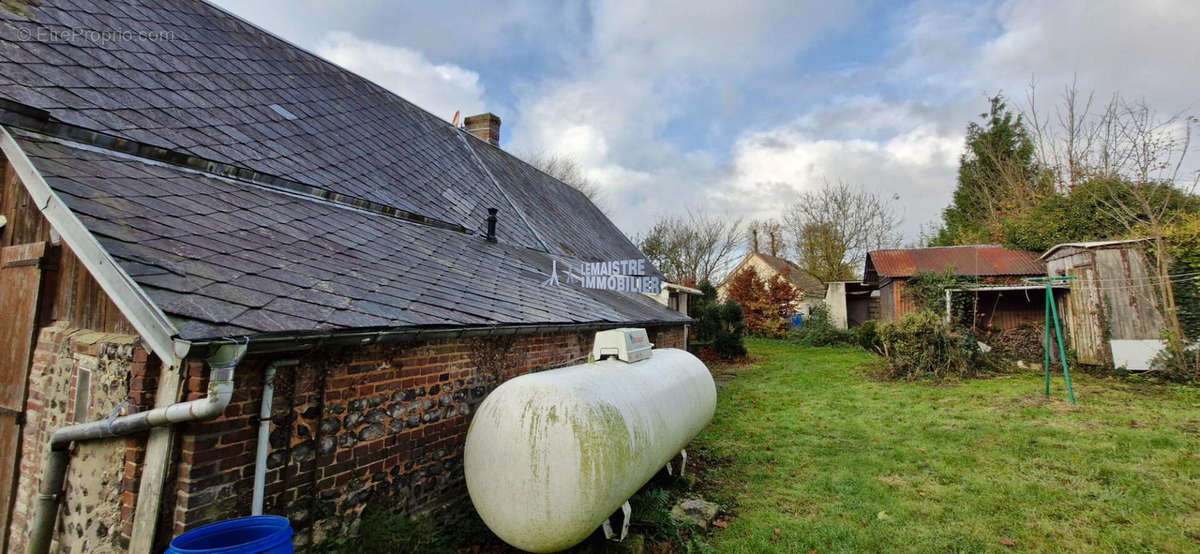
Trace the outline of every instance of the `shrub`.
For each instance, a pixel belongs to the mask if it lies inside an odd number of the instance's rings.
[[[956,288],[976,284],[980,281],[977,277],[956,275],[953,269],[948,269],[941,273],[931,272],[919,272],[910,277],[905,286],[911,302],[919,309],[930,310],[939,315],[945,315],[946,310],[945,299],[945,292],[947,288]],[[967,312],[970,302],[969,295],[959,295],[952,296],[952,315],[956,318]]]
[[[1099,240],[1121,237],[1128,232],[1120,220],[1114,218],[1104,199],[1110,196],[1114,191],[1123,197],[1128,197],[1129,183],[1108,180],[1093,179],[1078,184],[1066,194],[1050,194],[1039,200],[1032,210],[1007,218],[1002,225],[1003,242],[1006,247],[1037,252],[1043,252],[1057,244],[1070,241]]]
[[[869,351],[877,352],[879,347],[878,321],[872,320],[867,320],[852,331],[854,343]]]
[[[739,304],[743,310],[746,329],[751,335],[778,338],[785,336],[792,317],[797,311],[803,292],[793,286],[788,279],[788,270],[784,270],[765,280],[759,277],[755,270],[747,268],[736,273],[730,278],[727,290],[729,299]]]
[[[704,293],[691,308],[691,314],[695,321],[692,327],[695,335],[689,346],[695,353],[709,353],[718,358],[728,360],[739,358],[746,355],[744,343],[745,324],[742,309],[737,303],[730,301],[721,303],[716,300],[716,290],[708,283],[703,283],[699,289]]]
[[[719,305],[721,326],[713,339],[712,346],[718,357],[726,360],[739,358],[746,355],[747,351],[744,345],[744,336],[745,327],[741,308],[737,303],[728,300],[724,304]]]
[[[955,331],[942,317],[930,310],[922,311],[905,315],[898,324],[885,323],[878,326],[878,351],[883,357],[880,368],[880,376],[887,379],[902,380],[915,380],[925,378],[937,379],[951,377],[962,378],[971,377],[993,369],[995,365],[991,357],[981,351],[975,338],[968,334]]]
[[[1154,377],[1171,382],[1200,384],[1200,343],[1182,344],[1169,333],[1164,332],[1164,337],[1168,342],[1169,346],[1158,353],[1151,361],[1151,367],[1154,371]]]
[[[802,327],[792,329],[788,334],[789,338],[801,345],[810,347],[852,344],[853,336],[851,332],[839,328],[832,323],[827,306],[821,304],[814,307],[808,316],[803,319]]]

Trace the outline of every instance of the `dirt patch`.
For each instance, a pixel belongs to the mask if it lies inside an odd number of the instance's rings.
[[[1043,395],[1033,394],[1035,395],[1025,395],[1012,398],[1009,403],[1012,407],[1039,407],[1048,408],[1053,414],[1064,414],[1071,413],[1077,410],[1077,407],[1070,404],[1069,400],[1052,396],[1053,397],[1047,398]]]
[[[709,369],[713,376],[715,384],[718,388],[722,388],[730,383],[739,373],[752,370],[758,359],[747,356],[733,361],[715,361],[707,363]]]

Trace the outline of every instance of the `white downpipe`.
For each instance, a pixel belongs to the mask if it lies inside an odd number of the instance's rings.
[[[263,511],[267,458],[270,450],[269,439],[272,409],[274,386],[273,382],[278,368],[298,365],[298,360],[294,359],[273,361],[264,369],[263,390],[260,406],[260,411],[254,479],[251,516],[263,515]]]

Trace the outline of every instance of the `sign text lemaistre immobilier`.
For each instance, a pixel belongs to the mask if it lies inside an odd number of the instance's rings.
[[[661,278],[646,274],[646,259],[629,259],[594,262],[582,262],[579,267],[579,274],[578,279],[582,287],[591,289],[658,294],[661,290]]]

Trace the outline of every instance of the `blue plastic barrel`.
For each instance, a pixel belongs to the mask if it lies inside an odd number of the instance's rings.
[[[293,530],[285,517],[269,516],[252,516],[212,523],[187,532],[173,539],[166,551],[167,554],[216,553],[225,554],[293,554],[292,538]]]

